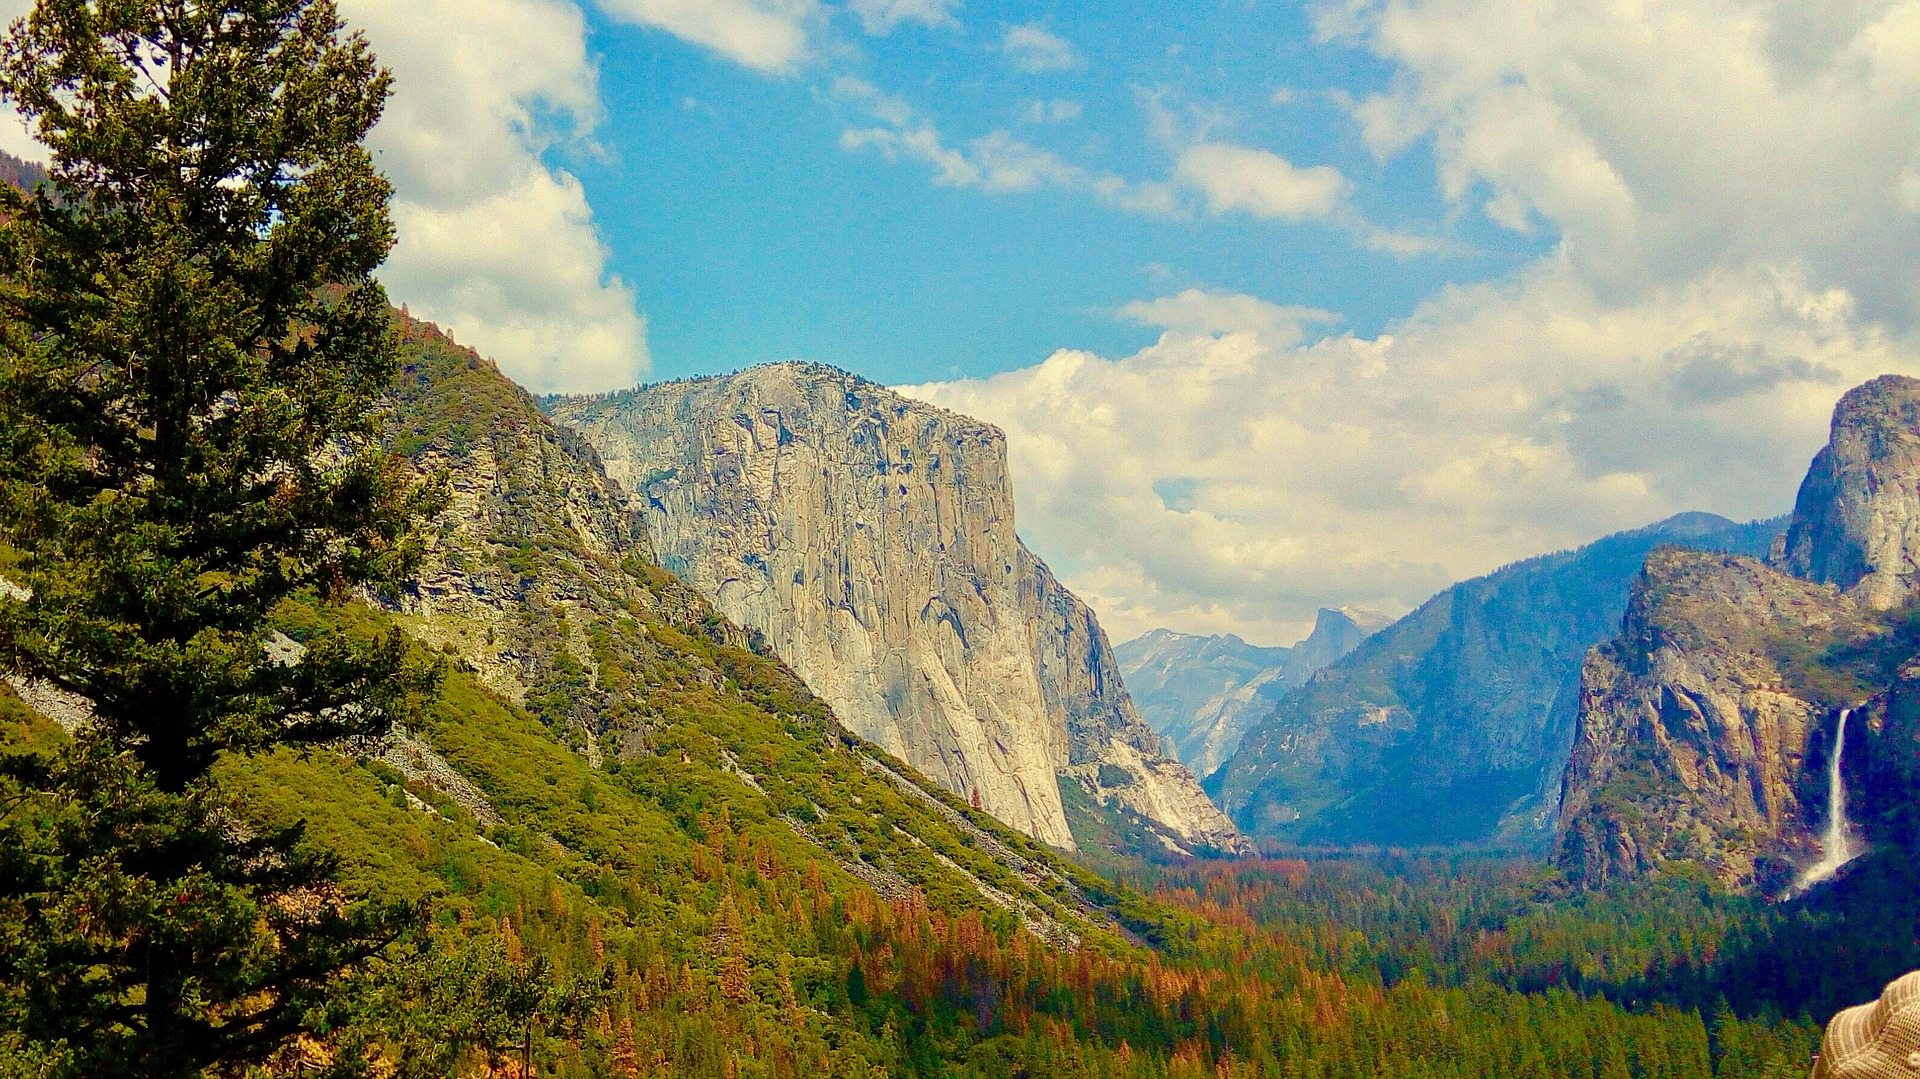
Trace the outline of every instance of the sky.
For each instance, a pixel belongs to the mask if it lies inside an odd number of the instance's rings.
[[[400,243],[382,275],[395,301],[447,327],[534,391],[589,392],[788,359],[826,361],[999,426],[1007,433],[1021,534],[1096,609],[1115,640],[1163,627],[1284,645],[1306,634],[1317,607],[1356,604],[1401,614],[1450,582],[1691,509],[1750,519],[1785,512],[1840,393],[1872,375],[1920,370],[1920,0],[1328,0],[1305,3],[996,3],[985,0],[339,0],[396,75],[395,95],[371,142],[395,186]],[[3,130],[0,147],[32,155],[25,132]]]

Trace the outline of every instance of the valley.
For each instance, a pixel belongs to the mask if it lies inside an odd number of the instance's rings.
[[[0,122],[46,166],[0,152],[0,1079],[1790,1079],[1920,1073],[1916,1015],[1882,988],[1920,969],[1920,393],[1901,279],[1849,291],[1797,221],[1854,229],[1885,203],[1903,215],[1871,258],[1901,263],[1915,178],[1777,212],[1684,205],[1701,178],[1641,176],[1681,98],[1759,72],[1801,124],[1832,110],[1906,134],[1843,83],[1920,33],[1920,6],[1848,38],[1841,14],[1633,12],[1635,51],[1727,22],[1789,57],[1683,51],[1690,80],[1596,137],[1543,84],[1621,98],[1597,9],[1565,45],[1554,4],[1474,24],[1472,4],[1308,5],[1294,37],[1252,34],[1241,10],[980,13],[944,0],[701,3],[31,0],[0,37]],[[1813,167],[1727,139],[1690,143],[1787,189]],[[1541,63],[1463,63],[1462,40],[1528,39]],[[868,168],[934,170],[906,210]],[[1281,58],[1290,82],[1195,90]],[[1145,152],[1094,128],[1129,108],[1144,125]],[[1799,243],[1735,264],[1729,234]],[[1286,305],[1204,283],[1253,275]],[[1511,237],[1463,231],[1464,198]],[[1304,139],[1279,152],[1238,145],[1257,130]],[[1264,230],[1306,227],[1276,260]],[[993,70],[935,69],[942,48]]]

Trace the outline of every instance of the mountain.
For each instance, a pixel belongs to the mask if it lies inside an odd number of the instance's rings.
[[[845,732],[802,682],[652,559],[646,521],[580,438],[552,424],[529,395],[429,325],[403,320],[403,374],[385,404],[386,444],[423,473],[445,475],[455,504],[427,530],[428,551],[415,587],[339,607],[292,606],[278,615],[285,648],[397,624],[448,664],[443,690],[414,727],[335,752],[281,753],[225,760],[217,776],[250,827],[299,826],[312,846],[339,859],[342,894],[427,904],[433,939],[346,985],[334,1033],[425,1053],[406,1074],[478,1074],[478,1050],[427,1069],[451,1038],[530,1051],[545,1074],[760,1074],[901,1069],[901,1046],[858,1006],[917,975],[906,962],[979,963],[1006,946],[1034,976],[1053,980],[1062,956],[1124,953],[1154,929],[1138,900],[966,805],[884,750]],[[603,1026],[584,1041],[556,1025],[503,1028],[500,994],[512,979],[534,979],[533,999],[592,983]],[[28,684],[22,694],[0,685],[0,741],[12,748],[56,743],[60,727],[86,720],[69,699],[36,716],[47,697]],[[323,1066],[339,1044],[309,1042],[295,1072]]]
[[[1082,833],[1158,848],[1240,850],[1246,845],[1185,769],[1169,758],[1127,694],[1111,648],[1093,615],[1018,540],[1003,435],[989,425],[926,405],[831,367],[778,363],[723,377],[660,384],[612,395],[547,400],[549,412],[594,445],[612,477],[641,500],[660,561],[789,664],[847,726],[997,818],[1058,848],[1072,849]]]
[[[1887,375],[1848,392],[1835,407],[1830,443],[1817,455],[1800,489],[1791,523],[1769,562],[1664,550],[1649,557],[1618,637],[1594,650],[1586,662],[1576,743],[1566,781],[1558,863],[1570,880],[1590,887],[1692,863],[1731,889],[1772,894],[1824,880],[1859,842],[1905,848],[1915,842],[1920,770],[1920,614],[1914,568],[1920,553],[1920,380]]]
[[[1280,700],[1273,715],[1246,735],[1237,754],[1208,780],[1209,789],[1243,829],[1307,844],[1480,845],[1544,851],[1552,845],[1563,770],[1574,738],[1581,666],[1587,650],[1617,631],[1633,583],[1651,549],[1668,544],[1752,554],[1765,553],[1782,526],[1778,520],[1741,525],[1710,514],[1682,514],[1648,528],[1610,536],[1579,549],[1527,560],[1448,589],[1314,676],[1303,689]]]
[[[1391,620],[1360,608],[1320,609],[1312,635],[1292,647],[1251,646],[1236,635],[1197,636],[1159,629],[1116,647],[1115,654],[1129,690],[1146,720],[1170,742],[1176,755],[1195,775],[1208,776],[1233,756],[1246,732],[1272,711],[1281,696],[1304,685],[1314,672],[1338,660]]]

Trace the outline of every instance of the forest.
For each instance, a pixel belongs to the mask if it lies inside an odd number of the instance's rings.
[[[24,110],[52,155],[47,173],[15,167],[0,194],[0,860],[0,1079],[304,1076],[330,1079],[879,1077],[1760,1077],[1804,1075],[1828,1016],[1920,962],[1920,883],[1904,848],[1877,850],[1829,886],[1785,903],[1740,897],[1681,866],[1597,892],[1576,891],[1538,859],[1490,851],[1277,849],[1233,860],[1047,849],[855,735],[766,646],[652,561],[636,516],[616,511],[599,460],[488,361],[390,304],[374,273],[395,243],[389,187],[364,144],[388,93],[387,74],[327,0],[44,2],[0,44],[0,96]]]

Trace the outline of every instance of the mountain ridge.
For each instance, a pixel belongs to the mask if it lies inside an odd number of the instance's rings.
[[[1516,562],[1487,575],[1453,585],[1319,673],[1243,739],[1239,753],[1207,781],[1208,789],[1242,826],[1258,834],[1304,843],[1403,845],[1486,845],[1545,853],[1553,845],[1562,773],[1573,743],[1581,664],[1588,649],[1615,631],[1648,550],[1675,540],[1760,554],[1769,550],[1780,520],[1740,524],[1709,514],[1685,513],[1581,547]]]
[[[1847,392],[1835,406],[1829,442],[1814,458],[1799,489],[1790,525],[1765,562],[1658,551],[1648,558],[1618,633],[1587,656],[1576,741],[1562,796],[1568,810],[1555,855],[1562,872],[1576,885],[1597,886],[1695,864],[1729,889],[1779,895],[1821,857],[1822,816],[1834,800],[1822,769],[1833,767],[1868,839],[1901,850],[1914,844],[1920,755],[1912,705],[1920,642],[1914,566],[1920,554],[1920,379],[1884,375]],[[1842,708],[1862,722],[1849,725],[1846,747],[1835,742]]]
[[[1234,634],[1201,637],[1159,628],[1116,647],[1115,653],[1131,694],[1150,723],[1172,745],[1174,754],[1198,776],[1209,776],[1233,756],[1246,732],[1276,706],[1280,697],[1305,685],[1313,674],[1356,648],[1364,639],[1393,621],[1378,613],[1359,608],[1321,608],[1311,635],[1292,646],[1266,647],[1250,645]]]
[[[1098,621],[1019,540],[1003,434],[995,427],[915,400],[826,365],[787,363],[592,397],[544,399],[549,414],[593,442],[612,477],[644,502],[660,560],[736,622],[754,629],[824,697],[849,728],[911,762],[961,797],[1057,847],[1076,845],[1068,814],[1090,806],[1134,821],[1080,822],[1081,830],[1148,834],[1168,851],[1248,848],[1182,767],[1167,758],[1127,694]],[[1067,783],[1087,797],[1067,797]]]

